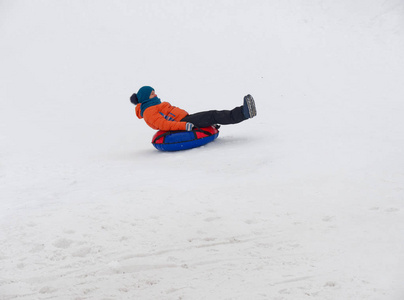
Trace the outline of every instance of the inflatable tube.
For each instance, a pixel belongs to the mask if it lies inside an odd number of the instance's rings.
[[[164,151],[174,151],[185,150],[202,146],[216,139],[219,133],[218,128],[211,126],[210,127],[200,128],[195,129],[191,131],[159,131],[153,136],[152,143],[157,150]]]

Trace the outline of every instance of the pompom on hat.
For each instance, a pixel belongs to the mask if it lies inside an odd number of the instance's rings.
[[[135,92],[130,98],[131,103],[134,103],[132,104],[137,105],[139,103],[138,100],[137,95]]]

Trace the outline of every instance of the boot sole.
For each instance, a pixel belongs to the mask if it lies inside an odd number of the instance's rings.
[[[245,102],[246,102],[250,117],[251,118],[255,117],[257,114],[255,103],[255,102],[252,96],[250,95],[248,95],[244,97]]]

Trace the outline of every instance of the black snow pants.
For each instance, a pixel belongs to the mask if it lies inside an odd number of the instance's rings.
[[[187,116],[180,121],[184,122],[188,122],[194,124],[194,126],[201,128],[210,126],[218,124],[223,125],[234,124],[239,123],[247,119],[243,113],[243,106],[235,108],[231,110],[223,110],[219,111],[217,110],[213,110],[195,113],[196,114],[191,114]]]

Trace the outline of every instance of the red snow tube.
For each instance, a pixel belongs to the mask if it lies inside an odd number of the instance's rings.
[[[189,149],[197,147],[202,146],[216,139],[219,133],[218,128],[219,127],[212,126],[208,127],[202,128],[197,128],[191,131],[164,131],[160,130],[153,136],[152,143],[157,150],[164,151],[176,151]]]

